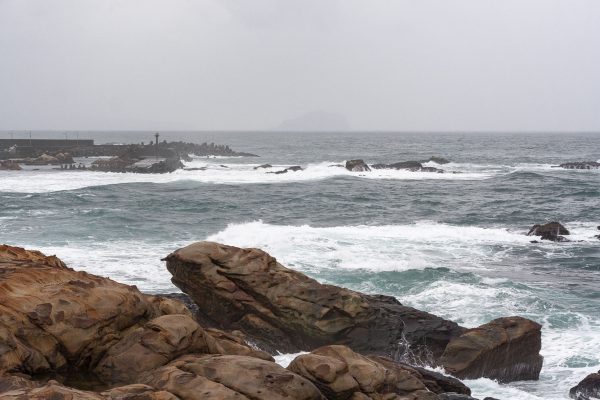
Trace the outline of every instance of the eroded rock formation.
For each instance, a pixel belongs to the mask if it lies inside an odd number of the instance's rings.
[[[354,172],[362,172],[371,171],[370,167],[361,159],[356,159],[358,160],[350,160],[346,162],[345,167],[348,170]]]
[[[172,282],[192,297],[202,312],[220,328],[241,330],[260,346],[268,351],[295,352],[334,343],[347,345],[356,351],[389,356],[400,356],[409,352],[419,358],[434,360],[441,355],[450,340],[465,331],[455,323],[401,304],[393,297],[367,295],[330,285],[324,285],[302,274],[284,267],[268,254],[258,249],[245,249],[208,242],[199,242],[175,251],[166,258],[168,270],[173,274]]]
[[[571,398],[578,400],[585,400],[600,399],[600,371],[597,373],[592,373],[587,376],[573,388],[571,388],[569,394]]]

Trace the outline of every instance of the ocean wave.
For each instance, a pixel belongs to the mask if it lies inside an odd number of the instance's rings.
[[[302,171],[292,171],[281,174],[269,173],[283,170],[292,165],[275,165],[270,168],[254,169],[260,164],[226,163],[213,162],[209,159],[196,159],[185,164],[185,169],[166,174],[109,173],[89,171],[58,171],[48,170],[0,171],[0,192],[29,193],[39,193],[74,190],[90,187],[132,183],[156,183],[160,184],[187,181],[214,184],[270,184],[315,181],[341,177],[350,177],[362,179],[415,180],[478,180],[490,178],[494,175],[494,171],[470,170],[464,166],[451,166],[448,173],[414,172],[403,170],[374,170],[370,172],[351,172],[342,167],[335,166],[340,162],[322,162],[305,165]]]

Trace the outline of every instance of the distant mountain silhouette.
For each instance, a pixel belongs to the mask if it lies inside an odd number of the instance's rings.
[[[295,131],[344,131],[349,129],[349,124],[345,116],[339,114],[323,111],[313,111],[294,118],[285,120],[275,128],[276,130]]]

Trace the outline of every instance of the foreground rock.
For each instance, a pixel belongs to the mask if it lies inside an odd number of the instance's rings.
[[[600,163],[598,162],[593,161],[589,161],[587,162],[571,162],[560,164],[559,167],[566,169],[587,169],[587,170],[600,168]]]
[[[367,164],[361,159],[356,159],[358,160],[350,160],[346,162],[345,167],[348,170],[354,172],[364,172],[371,171],[371,170]]]
[[[433,361],[442,354],[448,342],[465,331],[455,323],[401,304],[395,298],[386,296],[372,296],[329,285],[324,285],[302,274],[284,267],[268,254],[258,249],[245,249],[208,242],[199,242],[178,250],[166,258],[168,270],[173,274],[172,282],[193,298],[203,314],[218,327],[229,330],[240,329],[262,348],[270,351],[293,352],[312,349],[327,344],[344,344],[359,352],[391,356],[412,356]]]
[[[583,400],[600,399],[600,371],[597,373],[593,373],[584,378],[579,384],[572,388],[570,390],[569,394],[571,398],[578,400]]]
[[[538,224],[532,226],[527,234],[529,236],[539,236],[543,240],[548,240],[558,242],[563,242],[569,240],[562,235],[569,235],[570,233],[567,228],[558,222],[550,222],[542,225]]]
[[[541,325],[527,319],[519,317],[508,317],[494,320],[477,328],[467,330],[463,335],[450,341],[441,358],[440,362],[447,372],[462,379],[473,379],[483,376],[503,382],[507,382],[519,380],[538,380],[544,358],[539,353],[541,346]]]
[[[245,358],[254,358],[271,362],[273,357],[263,352],[253,349],[238,338],[217,330],[205,330],[193,320],[183,304],[174,300],[141,294],[135,287],[119,284],[111,280],[70,269],[56,257],[48,257],[38,252],[2,245],[0,249],[0,377],[0,390],[8,391],[14,389],[14,383],[19,382],[20,389],[43,393],[64,390],[27,383],[18,376],[39,375],[71,376],[79,374],[86,379],[92,377],[107,385],[140,383],[140,377],[187,353],[224,354]],[[25,398],[33,398],[33,392],[28,393]]]
[[[439,385],[436,378],[442,374],[431,373],[427,379],[416,369],[382,357],[366,357],[356,353],[344,346],[334,345],[319,348],[308,354],[299,356],[289,365],[288,369],[308,379],[324,394],[327,399],[381,399],[394,398],[427,399],[438,399],[437,394],[449,392],[470,395],[470,390],[459,381],[455,379],[442,376]]]

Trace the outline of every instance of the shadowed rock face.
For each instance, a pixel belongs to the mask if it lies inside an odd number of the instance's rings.
[[[396,357],[412,355],[433,360],[440,356],[451,338],[459,336],[464,330],[455,323],[400,304],[395,298],[384,296],[372,296],[329,285],[324,285],[295,271],[287,269],[266,253],[257,249],[244,249],[207,242],[199,242],[178,250],[167,257],[167,268],[173,275],[172,282],[192,297],[206,316],[222,329],[239,329],[262,348],[269,351],[294,352],[311,349],[328,344],[344,344],[359,352]]]
[[[582,380],[579,384],[572,388],[570,390],[569,394],[571,398],[578,400],[585,400],[600,399],[600,370],[598,373],[594,373],[589,375]]]
[[[503,382],[508,382],[518,380],[538,380],[544,357],[538,354],[541,348],[541,325],[527,319],[519,317],[507,317],[494,320],[477,328],[468,330],[461,336],[450,341],[440,360],[445,370],[453,375],[462,379],[474,379],[483,376]]]

